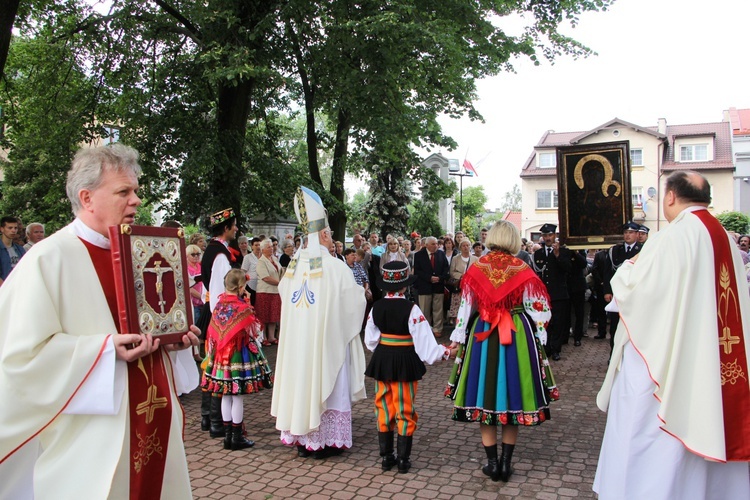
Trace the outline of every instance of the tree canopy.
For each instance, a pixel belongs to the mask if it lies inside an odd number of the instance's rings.
[[[19,7],[0,94],[8,132],[3,145],[10,151],[0,208],[28,219],[62,224],[68,216],[64,194],[64,174],[75,149],[102,136],[102,126],[118,127],[120,140],[140,150],[145,198],[187,224],[214,210],[233,205],[242,215],[291,215],[292,194],[297,184],[307,184],[320,193],[330,212],[333,230],[342,235],[346,219],[344,179],[347,172],[369,180],[368,216],[382,231],[406,230],[408,214],[406,207],[418,187],[436,186],[413,150],[456,147],[454,140],[444,135],[437,119],[441,116],[481,118],[474,106],[477,79],[513,69],[510,62],[519,55],[537,62],[566,54],[577,58],[591,51],[558,31],[562,23],[575,23],[582,12],[607,8],[612,0],[581,0],[533,2],[514,0],[440,1],[312,0],[208,0],[200,3],[187,0],[113,0],[102,13],[83,0],[35,1],[44,9]],[[517,36],[500,29],[498,18],[520,13],[526,25]]]

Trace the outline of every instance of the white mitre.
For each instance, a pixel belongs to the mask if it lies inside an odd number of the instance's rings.
[[[303,186],[299,186],[294,198],[294,208],[299,223],[308,239],[306,251],[309,257],[310,277],[317,277],[322,276],[322,262],[319,232],[329,227],[327,212],[318,194],[310,189]],[[302,248],[299,249],[287,269],[287,274],[293,275]]]

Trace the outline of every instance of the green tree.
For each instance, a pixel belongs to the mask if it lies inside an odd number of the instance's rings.
[[[437,216],[438,211],[436,203],[431,201],[425,201],[421,199],[415,199],[408,206],[410,216],[409,223],[410,232],[415,231],[424,236],[431,235],[438,235],[443,234],[444,230],[441,226]]]
[[[334,0],[326,2],[303,0],[192,1],[184,0],[135,2],[131,0],[112,0],[106,14],[97,13],[83,0],[49,2],[49,9],[19,8],[16,25],[20,40],[33,40],[44,54],[36,59],[20,53],[15,64],[19,71],[2,82],[4,106],[20,106],[24,96],[41,110],[44,105],[32,102],[34,91],[55,103],[70,100],[71,120],[52,112],[34,145],[28,131],[24,147],[20,129],[12,142],[13,162],[49,176],[49,198],[59,204],[64,177],[59,174],[76,145],[90,141],[101,124],[120,126],[120,139],[141,151],[144,196],[182,222],[195,222],[206,212],[231,205],[243,213],[290,214],[293,188],[302,181],[319,191],[330,211],[333,230],[343,234],[345,218],[343,181],[347,172],[381,176],[374,185],[395,190],[386,204],[394,210],[385,219],[402,224],[405,203],[400,202],[422,175],[407,151],[418,147],[455,147],[455,142],[443,134],[437,120],[441,115],[482,119],[474,107],[476,79],[510,69],[509,60],[517,56],[552,59],[560,54],[585,55],[590,51],[557,31],[561,21],[575,22],[580,12],[606,8],[611,0],[528,3],[520,0],[443,1],[403,0],[398,2]],[[496,17],[526,13],[529,24],[521,34],[513,37],[496,26]],[[304,108],[304,143],[295,139],[291,109]],[[4,198],[36,201],[31,181],[20,177],[19,192]],[[22,128],[38,116],[17,114],[15,125]],[[50,136],[58,136],[69,146],[43,143]],[[327,163],[331,166],[329,182],[320,169]],[[302,144],[307,158],[299,160]],[[15,84],[27,83],[24,93]]]
[[[724,212],[716,216],[719,221],[726,230],[735,232],[741,234],[747,234],[750,227],[750,217],[742,212],[730,211],[728,212]]]
[[[500,208],[503,212],[508,211],[522,211],[522,197],[520,189],[517,183],[510,190],[504,194],[502,204],[501,202]]]

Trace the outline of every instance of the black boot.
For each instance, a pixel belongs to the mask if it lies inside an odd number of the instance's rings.
[[[388,432],[379,432],[378,435],[379,440],[380,456],[383,457],[381,467],[383,471],[390,471],[393,466],[397,464],[397,460],[393,453],[393,430]]]
[[[242,433],[242,423],[237,424],[232,424],[231,431],[231,449],[234,451],[248,448],[254,446],[254,442],[245,438]]]
[[[297,445],[297,451],[299,457],[306,458],[313,454],[312,453],[311,451],[306,449],[307,448],[303,445]]]
[[[504,482],[508,482],[510,477],[513,472],[513,469],[511,465],[512,456],[515,445],[511,444],[502,443],[502,448],[500,460],[500,473],[499,478]]]
[[[226,451],[232,449],[231,445],[232,441],[232,431],[231,433],[232,425],[232,421],[223,421],[223,427],[225,435],[223,442],[223,447]]]
[[[490,446],[484,446],[485,451],[488,459],[488,464],[482,468],[482,472],[496,482],[500,479],[500,470],[498,462],[497,451],[497,444]]]
[[[202,391],[201,408],[201,431],[210,431],[210,413],[211,393],[206,391]]]
[[[407,473],[411,467],[410,456],[412,444],[412,436],[407,436],[397,435],[397,454],[398,458],[397,463],[399,473]]]
[[[210,437],[214,438],[225,437],[223,422],[221,411],[221,406],[222,398],[212,394],[210,402],[210,410],[209,414],[210,420]]]

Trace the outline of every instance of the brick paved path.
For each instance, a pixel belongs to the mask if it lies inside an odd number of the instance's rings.
[[[200,429],[200,395],[196,392],[185,397],[186,418],[185,443],[195,499],[359,498],[403,499],[496,498],[520,499],[593,498],[592,485],[606,416],[595,407],[595,397],[603,378],[609,353],[609,341],[592,339],[596,332],[590,330],[581,347],[565,346],[561,362],[551,362],[561,395],[561,400],[552,404],[552,419],[538,427],[521,428],[514,456],[515,472],[508,483],[493,482],[480,471],[485,459],[477,424],[452,422],[452,403],[442,396],[452,362],[443,362],[427,368],[427,375],[420,383],[416,401],[419,414],[419,427],[414,437],[411,472],[407,474],[381,471],[372,398],[374,385],[371,379],[365,379],[369,398],[353,406],[353,448],[340,456],[321,460],[297,457],[296,450],[282,445],[270,414],[271,390],[245,397],[245,421],[251,438],[257,443],[250,450],[223,451],[221,439],[212,439]],[[273,367],[277,347],[264,349]]]

